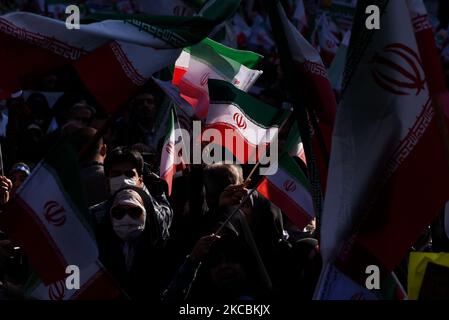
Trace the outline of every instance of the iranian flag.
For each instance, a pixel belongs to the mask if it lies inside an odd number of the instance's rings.
[[[426,72],[415,36],[406,0],[385,0],[371,1],[359,0],[358,13],[355,18],[345,75],[342,101],[339,107],[334,133],[328,183],[321,228],[321,247],[324,263],[333,263],[350,278],[361,284],[365,283],[367,265],[379,266],[382,277],[388,275],[400,262],[423,231],[441,211],[448,197],[449,166],[444,150],[444,143],[426,79]],[[369,31],[365,28],[364,8],[370,4],[378,5],[381,10],[381,29]]]
[[[15,243],[19,244],[23,248],[30,263],[45,284],[53,283],[66,277],[65,271],[67,265],[75,265],[82,269],[87,267],[97,260],[98,254],[95,238],[85,217],[88,213],[87,203],[82,192],[83,188],[79,175],[75,152],[68,145],[60,145],[49,154],[43,161],[39,163],[18,191],[13,200],[9,202],[0,218],[1,227]]]
[[[48,285],[43,283],[36,277],[29,280],[25,287],[26,296],[30,297],[31,299],[59,301],[64,300],[108,300],[117,299],[121,294],[121,290],[118,285],[108,272],[105,269],[98,260],[85,268],[80,270],[79,274],[80,278],[79,289],[70,289],[67,287],[65,278]],[[69,284],[72,282],[68,279]]]
[[[254,164],[266,150],[276,133],[286,114],[283,110],[279,110],[263,103],[243,91],[238,89],[229,82],[218,80],[209,80],[209,87],[210,105],[208,115],[203,127],[211,135],[206,137],[204,133],[202,135],[202,140],[208,142],[225,147],[225,150],[233,154],[239,163],[247,163],[251,160]],[[207,129],[215,129],[214,132]]]
[[[305,35],[308,28],[308,22],[307,15],[305,9],[303,0],[297,0],[295,10],[293,14],[293,18],[295,21],[300,32]]]
[[[301,138],[297,123],[295,122],[290,130],[290,131],[287,138],[285,146],[285,150],[290,156],[299,158],[305,163],[303,164],[307,164],[306,155],[305,157],[304,147]]]
[[[379,282],[379,289],[368,289],[365,283],[362,285],[356,282],[342,272],[334,265],[328,263],[323,270],[323,274],[317,287],[319,289],[316,293],[315,300],[336,300],[340,301],[345,300],[407,300],[407,295],[403,287],[393,272],[385,278],[382,282]]]
[[[166,129],[166,133],[161,153],[160,170],[160,177],[166,181],[168,185],[168,193],[170,196],[172,189],[172,185],[173,177],[176,171],[175,156],[175,118],[173,109],[171,109],[169,115]]]
[[[328,163],[327,162],[327,155],[330,154],[332,133],[336,110],[336,104],[335,97],[328,76],[326,69],[318,52],[307,41],[299,32],[288,19],[282,6],[279,1],[275,1],[272,5],[273,10],[271,18],[273,28],[279,36],[278,45],[282,51],[286,56],[291,57],[295,74],[288,78],[292,83],[292,90],[295,90],[301,98],[301,105],[308,106],[308,116],[316,118],[322,137],[325,151],[320,145],[317,133],[312,133],[312,147],[316,160],[322,187],[324,188],[326,184]]]
[[[153,77],[153,79],[171,100],[174,106],[169,111],[169,115],[166,122],[166,131],[164,143],[170,146],[162,149],[160,169],[160,174],[166,171],[169,172],[166,179],[170,189],[171,190],[172,181],[175,173],[186,169],[190,156],[189,147],[192,147],[191,143],[193,138],[193,130],[192,121],[195,120],[195,114],[191,105],[184,100],[181,96],[178,88],[168,81],[162,81]],[[173,153],[167,153],[173,149],[171,148],[170,142],[174,144]],[[174,171],[170,170],[174,167]]]
[[[14,92],[20,89],[33,89],[42,77],[56,72],[74,70],[87,88],[107,111],[113,112],[144,85],[154,73],[174,63],[183,48],[199,42],[206,37],[213,28],[228,18],[239,6],[240,0],[213,0],[195,17],[179,17],[135,15],[97,15],[97,19],[108,19],[98,22],[81,25],[79,30],[68,30],[64,22],[25,12],[17,12],[0,16],[0,47],[6,48],[0,51],[0,68],[2,72],[0,79],[0,87],[7,91]]]
[[[339,40],[336,36],[331,30],[330,22],[328,17],[326,14],[322,14],[317,23],[317,35],[318,45],[320,49],[320,54],[323,61],[326,66],[330,66],[336,55],[339,45]]]
[[[216,79],[230,82],[242,91],[248,91],[256,81],[262,73],[262,71],[252,69],[263,57],[253,52],[237,50],[225,46],[208,38],[198,44],[184,49],[177,60],[175,66],[173,78],[173,84],[179,87],[183,99],[184,99],[194,107],[196,114],[199,119],[206,119],[209,106],[208,79]]]
[[[258,192],[281,209],[283,213],[287,215],[291,222],[301,229],[304,229],[315,216],[314,211],[309,182],[299,166],[294,159],[285,153],[279,160],[279,164],[277,172],[273,175],[265,176],[257,187]]]
[[[436,46],[435,39],[426,8],[422,0],[407,0],[408,9],[409,9],[415,33],[417,43],[422,60],[424,70],[426,75],[426,79],[429,87],[429,91],[434,103],[445,112],[446,117],[449,117],[449,92],[446,83],[441,60],[438,50]]]
[[[347,54],[351,35],[351,31],[347,31],[344,36],[342,41],[337,51],[335,58],[332,63],[328,71],[330,80],[334,91],[337,96],[340,96],[342,88],[342,84],[344,71],[345,67]]]

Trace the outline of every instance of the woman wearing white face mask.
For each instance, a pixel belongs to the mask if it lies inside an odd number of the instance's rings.
[[[161,229],[156,220],[154,211],[150,196],[141,188],[134,186],[126,186],[115,193],[109,201],[109,211],[100,224],[97,231],[97,237],[100,254],[100,259],[105,266],[117,279],[127,294],[133,299],[158,299],[161,291],[168,281],[169,275],[164,264],[165,260],[164,256],[165,252]]]
[[[116,234],[124,241],[131,241],[137,239],[143,232],[145,228],[146,214],[142,199],[138,193],[131,189],[125,189],[117,193],[112,207],[111,208],[110,212],[113,228]]]

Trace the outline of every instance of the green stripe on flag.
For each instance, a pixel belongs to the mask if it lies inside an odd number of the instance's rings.
[[[42,283],[38,275],[35,271],[32,271],[24,286],[24,295],[27,297],[31,297],[35,289]]]
[[[164,41],[175,48],[181,48],[193,45],[207,37],[214,27],[232,16],[236,11],[240,4],[240,0],[216,0],[211,2],[196,16],[191,17],[169,16],[158,16],[143,14],[93,14],[82,21],[86,23],[107,20],[121,20],[136,27],[142,32],[146,32]]]
[[[172,106],[170,112],[169,116],[167,120],[167,125],[165,137],[164,142],[164,144],[167,143],[170,138],[171,134],[171,133],[174,129],[174,109]]]
[[[311,189],[310,183],[300,167],[292,157],[287,154],[283,154],[280,159],[279,162],[280,167],[281,167],[288,172],[290,176],[294,178],[305,188],[310,191]]]
[[[198,10],[199,9],[208,1],[206,0],[181,0],[185,3],[193,8]]]
[[[241,64],[249,68],[252,68],[258,64],[262,60],[263,56],[252,51],[238,50],[225,46],[209,38],[206,38],[200,43],[193,47],[189,47],[184,49],[185,51],[190,53],[202,61],[208,64],[210,64],[206,62],[212,62],[211,67],[221,70],[224,69],[215,63],[225,63],[216,59],[211,60],[211,58],[218,57],[222,57],[226,58],[226,61],[232,64],[235,72],[239,70]],[[214,54],[218,52],[218,56]]]
[[[297,146],[301,141],[300,133],[299,131],[297,122],[295,120],[295,122],[292,126],[288,135],[284,149],[284,150],[281,151],[289,152]]]
[[[262,102],[241,90],[237,88],[232,84],[226,81],[211,79],[208,80],[210,103],[213,104],[232,104],[238,106],[238,108],[244,112],[246,116],[261,126],[266,128],[282,122],[282,121],[288,114],[285,110],[281,110],[273,107]]]

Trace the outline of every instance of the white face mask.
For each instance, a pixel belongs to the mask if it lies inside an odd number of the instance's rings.
[[[124,241],[133,240],[143,233],[145,226],[145,215],[142,215],[140,219],[132,219],[129,215],[125,215],[122,219],[118,220],[119,219],[112,218],[113,229],[118,236]]]
[[[110,184],[110,191],[111,195],[115,193],[118,190],[124,187],[129,186],[136,186],[137,184],[136,180],[132,178],[130,178],[125,175],[120,175],[120,176],[109,178]]]

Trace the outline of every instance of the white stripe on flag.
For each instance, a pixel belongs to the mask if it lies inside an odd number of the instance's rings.
[[[315,300],[379,300],[379,298],[371,291],[361,286],[346,276],[333,265],[328,263],[322,273],[322,275],[319,281],[315,295]]]
[[[211,103],[210,106],[208,115],[205,124],[208,126],[213,126],[216,124],[223,124],[231,126],[251,144],[255,146],[264,143],[268,143],[274,138],[275,134],[274,130],[271,130],[256,123],[251,119],[245,116],[241,110],[237,106],[230,104]]]
[[[68,264],[76,265],[81,268],[85,267],[97,259],[98,255],[98,251],[94,239],[80,220],[80,214],[75,205],[71,202],[69,197],[62,191],[62,187],[55,173],[44,164],[39,168],[35,169],[34,174],[27,182],[23,189],[21,189],[19,197],[34,211],[35,216],[41,223],[45,227],[47,232],[57,245],[68,243],[69,244],[77,243],[77,247],[84,248],[82,252],[74,250],[66,250],[63,246],[59,248]]]
[[[313,203],[310,192],[300,182],[281,167],[279,167],[277,173],[274,175],[265,176],[272,183],[281,191],[294,201],[299,206],[305,210],[310,217],[314,217],[314,212]],[[294,186],[290,185],[288,189],[286,186],[286,182],[294,182]]]

